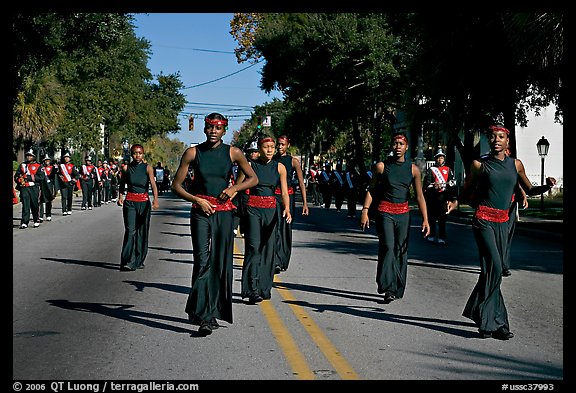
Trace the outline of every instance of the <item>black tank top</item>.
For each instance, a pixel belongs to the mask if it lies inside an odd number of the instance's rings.
[[[287,178],[288,188],[289,186],[290,188],[294,170],[292,166],[292,156],[288,155],[281,156],[279,155],[275,155],[273,159],[281,163],[286,167],[287,173]]]
[[[221,192],[228,187],[232,174],[232,161],[230,157],[230,145],[221,143],[217,147],[213,148],[205,142],[196,146],[196,156],[191,165],[193,170],[194,178],[192,185],[192,193],[197,194],[218,197]]]
[[[127,177],[125,179],[126,188],[128,192],[137,193],[147,193],[149,188],[149,179],[147,171],[148,164],[141,162],[136,164],[134,160],[127,166],[127,170],[122,175]]]
[[[403,203],[409,200],[409,190],[413,179],[412,172],[412,163],[408,160],[402,162],[392,159],[387,159],[384,163],[384,173],[379,175],[375,190],[378,199],[394,203]]]
[[[502,161],[492,156],[487,156],[479,158],[482,164],[478,181],[477,196],[478,194],[478,204],[507,211],[511,205],[512,195],[518,180],[518,175],[514,159],[507,157]]]
[[[273,160],[265,164],[259,160],[251,162],[252,167],[257,175],[258,181],[257,185],[250,189],[250,195],[261,196],[275,196],[274,189],[280,186],[280,176],[278,172],[278,167],[279,163],[277,161]]]

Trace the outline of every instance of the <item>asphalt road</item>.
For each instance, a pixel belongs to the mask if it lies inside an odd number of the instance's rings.
[[[479,338],[473,323],[460,315],[478,276],[478,255],[469,224],[465,222],[448,222],[447,246],[426,243],[421,237],[418,214],[413,215],[410,237],[407,288],[403,299],[384,305],[375,285],[377,241],[373,228],[362,233],[356,220],[346,219],[346,213],[312,207],[310,217],[301,216],[298,207],[293,232],[293,251],[289,269],[277,276],[271,300],[248,306],[239,296],[244,240],[237,236],[234,265],[234,324],[225,323],[209,337],[199,337],[196,326],[189,325],[184,309],[191,278],[192,262],[188,203],[168,194],[160,196],[160,210],[153,212],[146,269],[131,272],[118,271],[123,232],[121,209],[112,203],[90,211],[79,211],[79,198],[75,199],[73,215],[64,217],[57,206],[51,222],[45,222],[38,228],[18,229],[19,213],[15,207],[13,221],[13,380],[95,380],[220,381],[301,380],[334,381],[347,380],[380,381],[461,381],[473,387],[479,380],[497,387],[510,381],[550,383],[558,390],[564,380],[563,301],[563,246],[561,238],[534,236],[519,231],[513,242],[512,276],[503,279],[502,289],[514,338],[509,341]]]

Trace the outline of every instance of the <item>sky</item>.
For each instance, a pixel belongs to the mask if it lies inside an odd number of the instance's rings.
[[[150,41],[152,55],[148,62],[148,68],[154,76],[161,74],[167,75],[178,73],[184,86],[180,92],[186,96],[187,104],[179,117],[181,130],[176,134],[169,134],[169,138],[178,139],[186,144],[199,143],[205,140],[203,132],[203,117],[212,112],[219,112],[229,118],[229,128],[223,139],[225,143],[230,143],[234,131],[238,130],[254,111],[253,107],[283,96],[278,92],[266,93],[259,88],[263,63],[253,65],[247,62],[239,64],[234,53],[237,44],[230,32],[230,20],[234,17],[232,13],[149,13],[134,15],[135,35]],[[188,131],[188,116],[191,113],[195,114],[194,131]]]

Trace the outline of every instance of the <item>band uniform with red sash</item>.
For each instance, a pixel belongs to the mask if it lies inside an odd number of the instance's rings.
[[[35,177],[37,173],[41,166],[41,164],[37,163],[32,163],[30,164],[22,164],[20,168],[21,174],[19,185],[22,187],[30,187],[35,186]]]
[[[74,164],[72,163],[63,163],[60,165],[61,173],[62,171],[61,179],[66,183],[72,182],[73,180],[71,176],[73,172]]]

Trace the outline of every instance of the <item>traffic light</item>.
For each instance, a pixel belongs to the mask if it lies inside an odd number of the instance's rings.
[[[257,129],[260,130],[262,129],[262,116],[257,116]]]
[[[189,124],[189,131],[193,131],[194,129],[194,117],[192,116],[190,116],[188,120]]]

